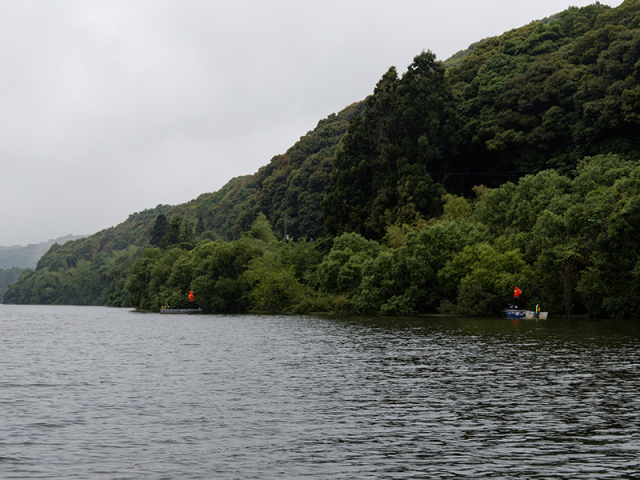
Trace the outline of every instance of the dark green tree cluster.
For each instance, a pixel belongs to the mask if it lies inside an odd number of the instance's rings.
[[[370,240],[355,232],[344,233],[328,243],[323,240],[284,243],[277,240],[266,217],[260,214],[243,238],[230,243],[203,241],[193,251],[148,249],[132,268],[127,287],[135,307],[154,310],[164,301],[181,308],[187,304],[186,293],[192,289],[207,312],[276,311],[303,312],[316,311],[335,311],[390,315],[442,313],[470,316],[496,316],[510,302],[514,284],[524,289],[524,303],[530,308],[539,303],[554,314],[586,313],[593,316],[637,318],[640,307],[640,254],[637,249],[640,232],[640,164],[612,154],[583,159],[571,175],[562,175],[550,169],[495,188],[477,187],[474,201],[448,194],[443,197],[443,215],[421,226],[389,229],[384,241]]]
[[[474,201],[450,194],[443,195],[443,214],[420,225],[388,228],[383,241],[368,239],[353,231],[333,238],[287,242],[278,240],[266,216],[260,213],[242,238],[230,242],[205,239],[193,243],[191,249],[178,246],[130,248],[113,254],[100,253],[90,262],[79,260],[72,269],[63,255],[54,255],[48,265],[34,272],[24,272],[5,294],[5,303],[55,303],[128,305],[144,310],[157,310],[164,302],[173,307],[186,307],[188,291],[194,290],[198,304],[208,312],[346,312],[389,315],[444,313],[469,316],[497,315],[509,302],[515,284],[523,288],[525,308],[540,304],[551,313],[561,315],[577,313],[601,317],[637,318],[640,310],[640,253],[637,247],[640,234],[640,163],[614,155],[602,155],[583,159],[572,173],[563,176],[554,170],[546,170],[494,188],[477,186]]]
[[[144,250],[131,245],[126,249],[110,253],[103,252],[96,254],[91,261],[52,254],[46,266],[41,266],[35,270],[26,269],[16,281],[8,287],[2,303],[29,304],[56,304],[130,306],[127,296],[122,293],[128,272],[137,257]]]
[[[457,128],[452,91],[445,77],[445,68],[431,52],[424,52],[415,58],[401,79],[393,67],[382,77],[373,94],[366,99],[364,112],[353,120],[337,154],[334,168],[323,204],[327,231],[331,234],[357,232],[369,238],[380,238],[389,224],[416,223],[420,220],[438,215],[441,210],[441,197],[445,192],[443,186],[434,182],[429,172],[455,152]]]
[[[572,7],[558,15],[477,43],[451,61],[447,70],[429,51],[417,56],[401,79],[393,67],[386,73],[366,100],[364,113],[353,120],[338,152],[323,206],[327,231],[331,234],[356,231],[367,238],[381,239],[390,225],[415,224],[440,214],[443,190],[467,196],[478,182],[495,188],[510,178],[551,168],[572,170],[583,157],[612,152],[630,159],[640,157],[640,65],[640,0],[627,0],[615,10],[598,3],[582,8]]]
[[[578,160],[588,155],[613,152],[635,159],[640,153],[640,148],[636,140],[640,131],[638,94],[640,75],[638,68],[640,29],[640,1],[628,0],[616,9],[597,3],[583,8],[571,7],[549,22],[535,22],[527,26],[481,42],[460,65],[447,71],[447,77],[455,93],[461,128],[460,156],[451,159],[450,172],[497,172],[486,180],[496,186],[503,181],[498,172],[537,170],[552,167],[574,168]],[[469,183],[452,178],[447,185],[464,185]]]
[[[155,208],[132,214],[125,222],[85,238],[60,244],[53,244],[38,262],[35,270],[28,269],[6,292],[5,303],[101,305],[130,306],[129,298],[124,289],[129,269],[135,260],[153,241],[167,248],[193,248],[195,244],[194,226],[183,218],[183,214],[190,214],[194,208],[193,203],[174,207],[159,205]],[[171,220],[167,220],[169,213]]]
[[[158,216],[166,213],[172,208],[167,205],[158,205],[157,207],[132,214],[126,221],[117,226],[106,229],[88,237],[67,241],[62,245],[54,243],[37,263],[35,270],[28,269],[8,288],[3,303],[36,304],[118,305],[127,305],[127,301],[122,294],[123,282],[122,278],[144,248],[153,223]]]
[[[156,218],[151,231],[149,238],[149,242],[151,245],[158,246],[164,242],[167,235],[168,225],[169,225],[166,216],[163,214],[159,214]]]
[[[172,216],[170,223],[164,214],[159,214],[156,218],[149,236],[149,242],[151,245],[164,247],[190,243],[194,238],[196,229],[200,234],[204,232],[202,225],[202,220],[199,216],[197,224],[194,229],[185,218],[184,220],[181,215]]]
[[[256,182],[259,187],[250,202],[253,218],[260,212],[264,213],[273,225],[279,237],[283,234],[285,220],[289,221],[287,228],[288,234],[293,237],[318,238],[323,235],[325,228],[321,205],[334,164],[334,157],[340,141],[345,134],[350,120],[358,116],[362,110],[362,103],[357,103],[349,106],[337,114],[333,114],[318,123],[316,128],[303,137],[282,156],[275,157],[269,165],[260,169],[256,176]]]
[[[437,221],[403,232],[399,229],[388,231],[386,245],[350,232],[335,239],[331,252],[324,258],[317,271],[315,287],[319,290],[349,296],[349,308],[357,312],[401,315],[439,312],[473,316],[496,315],[508,304],[515,284],[521,286],[525,292],[524,300],[530,308],[539,303],[555,314],[586,313],[593,316],[637,318],[640,305],[640,252],[637,247],[640,236],[640,164],[611,154],[581,160],[573,176],[564,176],[551,169],[523,177],[516,183],[508,182],[495,189],[476,187],[477,198],[473,202],[451,195],[445,195],[444,213]]]
[[[303,275],[310,266],[300,267],[301,262],[289,259],[292,248],[277,240],[265,216],[260,214],[244,237],[230,242],[203,240],[192,250],[151,248],[145,251],[132,267],[127,278],[126,289],[132,306],[144,310],[157,310],[163,303],[175,308],[186,308],[188,304],[186,292],[195,291],[197,305],[212,313],[234,313],[251,311],[274,312],[286,311],[302,300],[303,288],[295,272],[298,265],[298,275]]]

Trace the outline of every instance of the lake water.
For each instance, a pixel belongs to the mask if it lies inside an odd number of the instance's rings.
[[[636,323],[581,320],[515,321],[496,319],[412,318],[399,319],[278,316],[168,316],[97,307],[0,306],[0,478],[131,479],[256,479],[553,478],[640,478],[640,328]]]

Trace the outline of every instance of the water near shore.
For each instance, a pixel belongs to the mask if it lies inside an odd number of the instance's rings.
[[[640,478],[640,328],[633,322],[599,322],[586,320],[512,321],[500,319],[469,319],[431,318],[389,319],[263,316],[166,316],[95,307],[0,306],[0,478],[76,479],[347,478],[359,479],[444,478]]]

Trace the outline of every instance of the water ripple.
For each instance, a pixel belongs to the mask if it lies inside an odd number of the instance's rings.
[[[0,478],[190,478],[318,478],[396,479],[413,478],[640,478],[640,328],[631,322],[608,323],[587,321],[512,322],[499,319],[345,319],[269,316],[207,316],[180,318],[95,307],[0,307],[1,346],[0,367]]]

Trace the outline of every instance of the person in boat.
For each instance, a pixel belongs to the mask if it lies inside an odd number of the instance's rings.
[[[513,309],[519,309],[519,299],[522,293],[521,289],[517,286],[515,286],[514,291]]]
[[[194,296],[193,291],[190,291],[188,296],[189,304],[189,308],[192,309],[193,309]]]

